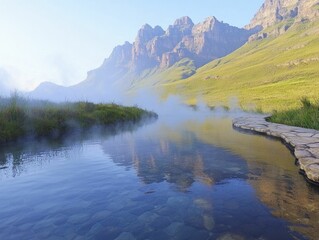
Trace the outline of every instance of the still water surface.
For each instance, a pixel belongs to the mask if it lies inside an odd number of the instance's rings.
[[[98,134],[72,138],[62,142],[46,143],[33,142],[9,146],[0,149],[0,239],[104,239],[108,240],[159,239],[185,239],[196,240],[217,239],[221,240],[232,239],[318,239],[319,219],[319,190],[309,185],[298,172],[298,168],[294,164],[294,158],[288,149],[279,141],[262,136],[242,133],[232,129],[230,116],[218,116],[210,115],[195,117],[172,121],[169,117],[163,117],[154,123],[143,126],[135,130],[111,134]]]

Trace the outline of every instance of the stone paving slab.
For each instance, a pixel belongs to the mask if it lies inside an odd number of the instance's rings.
[[[319,185],[319,131],[316,130],[290,126],[268,122],[265,120],[266,116],[249,116],[247,117],[243,117],[237,118],[233,120],[233,126],[241,129],[248,130],[265,134],[283,139],[285,142],[293,148],[295,157],[298,161],[299,166],[301,170],[309,180]]]

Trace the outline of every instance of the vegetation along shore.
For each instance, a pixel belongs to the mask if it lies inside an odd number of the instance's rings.
[[[313,103],[307,98],[302,98],[301,101],[302,105],[300,108],[296,108],[283,111],[274,111],[271,117],[267,119],[271,122],[278,123],[279,123],[287,125],[307,128],[319,130],[319,103]]]
[[[109,104],[97,104],[89,102],[55,103],[44,101],[29,100],[18,96],[12,96],[9,98],[0,98],[0,143],[15,141],[24,137],[46,137],[53,138],[58,137],[73,130],[80,129],[80,130],[87,129],[95,125],[102,126],[108,126],[118,124],[133,123],[138,122],[146,118],[157,117],[154,112],[147,111],[137,107],[129,107],[118,105],[113,103]]]

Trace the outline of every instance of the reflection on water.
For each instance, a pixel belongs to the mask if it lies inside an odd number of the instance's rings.
[[[220,121],[211,119],[201,124],[188,124],[189,127],[203,142],[229,149],[233,152],[241,156],[246,160],[250,172],[248,176],[249,182],[255,189],[257,195],[264,204],[271,208],[273,215],[287,220],[293,224],[292,228],[308,236],[312,239],[318,239],[316,229],[319,229],[319,189],[306,183],[301,175],[297,174],[298,168],[294,165],[295,159],[283,144],[277,144],[280,141],[268,140],[263,136],[250,135],[231,130],[229,121]],[[223,134],[217,129],[223,129]],[[208,136],[214,136],[214,132],[216,137],[211,138]]]
[[[196,181],[206,184],[210,186],[219,181],[232,178],[240,178],[245,179],[247,175],[248,171],[246,164],[240,158],[230,154],[226,151],[204,143],[198,142],[195,138],[193,133],[187,132],[181,133],[183,137],[180,142],[173,141],[167,138],[154,139],[140,139],[136,142],[132,135],[126,138],[122,138],[119,142],[115,141],[103,144],[103,148],[105,153],[109,154],[117,165],[131,167],[133,166],[141,180],[146,184],[155,183],[165,181],[169,183],[174,183],[176,187],[183,191],[187,191],[190,186]],[[123,151],[124,146],[129,146],[130,151]]]
[[[103,138],[104,140],[126,132],[133,132],[137,129],[145,124],[149,124],[157,120],[155,118],[145,119],[145,122],[122,124],[110,128],[96,127],[79,132],[75,132],[66,138],[52,139],[47,140],[41,139],[38,141],[23,143],[8,144],[0,148],[0,171],[0,179],[4,177],[15,177],[29,170],[34,171],[50,163],[51,158],[58,158],[67,159],[74,156],[77,152],[81,152],[82,148],[82,142],[88,139],[90,142]]]
[[[30,143],[19,146],[11,146],[0,150],[0,205],[0,239],[153,239],[316,239],[319,226],[319,191],[306,183],[294,165],[294,158],[286,147],[278,141],[259,136],[240,133],[232,129],[230,119],[213,117],[208,116],[200,120],[188,119],[173,124],[167,118],[143,127],[135,132],[121,133],[111,136],[91,135],[53,144],[40,144]]]

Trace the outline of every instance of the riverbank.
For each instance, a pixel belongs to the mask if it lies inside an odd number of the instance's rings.
[[[73,130],[80,130],[87,129],[93,126],[110,126],[114,125],[138,122],[145,118],[157,117],[156,113],[135,107],[127,107],[115,104],[96,104],[89,102],[61,103],[60,104],[44,101],[38,101],[25,99],[14,95],[12,98],[0,98],[0,143],[12,142],[25,137],[46,138],[55,138],[60,137]]]
[[[267,116],[263,115],[258,116],[253,116],[237,118],[233,120],[233,127],[241,129],[256,132],[279,138],[283,140],[293,151],[298,163],[300,170],[310,182],[314,183],[319,185],[319,131],[317,130],[291,126],[280,124],[268,122],[266,120]]]

